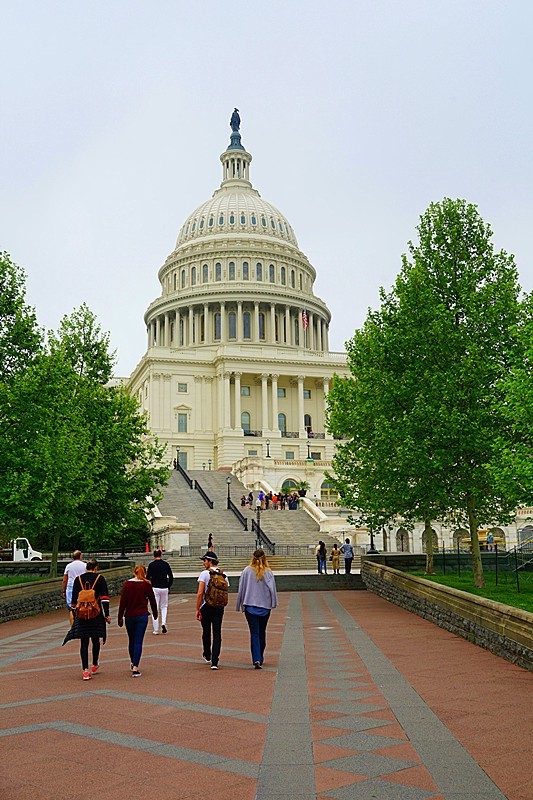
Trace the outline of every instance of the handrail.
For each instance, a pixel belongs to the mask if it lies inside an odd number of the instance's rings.
[[[252,520],[252,530],[256,535],[257,540],[268,549],[271,554],[275,556],[275,543],[273,543],[253,518]]]
[[[244,530],[248,531],[248,518],[243,515],[239,509],[228,496],[227,501],[227,509],[232,511],[242,525]]]
[[[209,497],[197,479],[194,482],[196,489],[204,500],[210,509],[213,509],[214,505],[213,501]]]
[[[193,489],[193,481],[190,477],[186,471],[178,461],[176,468],[188,484],[190,489]]]

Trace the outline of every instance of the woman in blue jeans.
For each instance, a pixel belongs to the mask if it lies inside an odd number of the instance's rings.
[[[122,627],[125,619],[126,628],[128,635],[128,645],[130,660],[131,677],[140,677],[139,665],[141,658],[143,641],[148,622],[148,601],[150,603],[154,620],[158,618],[157,604],[150,581],[146,577],[146,569],[143,565],[135,566],[134,576],[125,582],[122,587],[118,615],[118,626]]]
[[[261,669],[264,661],[264,652],[266,644],[266,630],[271,610],[277,606],[277,595],[274,575],[268,564],[265,553],[261,548],[254,551],[249,567],[245,568],[240,577],[236,607],[237,611],[244,611],[250,631],[252,662],[255,669]]]

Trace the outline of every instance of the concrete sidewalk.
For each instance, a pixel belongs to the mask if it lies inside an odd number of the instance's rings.
[[[130,800],[131,794],[197,800],[216,795],[234,800],[327,800],[502,800],[530,800],[533,796],[533,722],[532,703],[533,675],[365,591],[312,592],[282,594],[269,623],[265,667],[260,671],[251,669],[247,626],[243,616],[233,611],[234,595],[225,614],[220,671],[212,671],[201,659],[200,628],[194,617],[195,597],[171,595],[167,635],[152,636],[150,624],[145,638],[141,679],[130,678],[125,631],[116,626],[116,600],[112,603],[114,621],[101,657],[101,672],[88,682],[82,682],[77,642],[60,647],[68,626],[65,613],[58,612],[0,625],[0,692],[1,722],[0,799],[63,800],[93,796],[103,800]]]

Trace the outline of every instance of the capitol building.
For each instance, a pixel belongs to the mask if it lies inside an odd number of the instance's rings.
[[[129,379],[129,387],[147,413],[152,433],[168,445],[169,460],[177,456],[184,469],[230,469],[249,487],[264,481],[275,490],[306,480],[310,484],[309,497],[318,501],[329,498],[330,490],[325,474],[336,446],[325,425],[325,402],[334,374],[347,375],[346,354],[329,352],[330,310],[313,291],[316,271],[298,245],[294,230],[284,215],[254,188],[250,179],[252,155],[242,146],[238,113],[234,111],[230,144],[220,157],[223,178],[219,188],[184,221],[174,249],[158,272],[162,294],[150,304],[146,313],[147,351]]]

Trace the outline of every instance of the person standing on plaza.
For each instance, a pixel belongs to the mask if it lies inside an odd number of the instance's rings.
[[[142,646],[148,622],[148,603],[149,601],[154,619],[158,618],[158,612],[156,600],[151,584],[146,577],[146,568],[142,565],[137,565],[134,570],[134,576],[126,581],[122,587],[118,615],[118,624],[120,628],[125,623],[128,636],[128,645],[131,673],[132,677],[141,677],[139,666],[142,654]]]
[[[82,559],[82,554],[80,550],[75,550],[72,554],[72,561],[66,565],[62,581],[62,591],[69,613],[70,624],[72,626],[74,619],[71,602],[72,598],[72,594],[73,584],[76,578],[86,572],[86,564]]]
[[[316,549],[317,560],[318,564],[318,574],[323,574],[321,573],[327,574],[327,550],[324,542],[321,539]]]
[[[158,617],[152,617],[153,625],[153,634],[158,636],[159,630],[159,619],[161,619],[161,629],[163,634],[167,633],[166,623],[167,619],[169,590],[173,582],[173,574],[170,566],[167,561],[162,559],[162,554],[160,550],[154,550],[153,554],[154,559],[148,566],[146,577],[151,582],[158,609]]]
[[[254,551],[250,565],[245,568],[240,576],[236,607],[236,611],[244,611],[250,632],[250,641],[252,662],[255,669],[261,669],[264,661],[264,654],[266,643],[266,630],[272,608],[277,608],[277,596],[275,580],[273,573],[269,566],[264,550],[260,548]]]
[[[333,571],[334,574],[339,574],[340,560],[340,552],[338,548],[337,543],[334,543],[330,554],[330,558]]]
[[[229,581],[227,577],[218,567],[218,557],[213,551],[208,551],[201,557],[204,567],[198,578],[198,587],[196,603],[196,619],[202,623],[202,634],[203,656],[204,661],[211,664],[211,669],[218,670],[222,638],[221,633],[224,610],[224,606],[227,602],[227,587],[229,587]],[[221,578],[226,585],[225,591],[226,593],[224,605],[212,605],[208,588],[212,578],[218,582]]]
[[[73,624],[62,644],[76,638],[80,639],[80,653],[82,665],[82,680],[88,680],[99,671],[100,638],[105,645],[106,637],[106,625],[111,623],[109,612],[109,593],[105,578],[98,574],[98,562],[94,558],[86,563],[86,571],[75,579],[72,589],[71,606],[74,616]],[[80,591],[93,590],[99,609],[97,615],[91,618],[81,618],[76,615],[76,608]],[[92,663],[89,669],[89,642],[92,642]]]
[[[353,559],[354,553],[353,547],[350,542],[350,538],[346,538],[344,544],[340,547],[340,552],[344,554],[345,564],[345,574],[351,574],[351,567]]]

